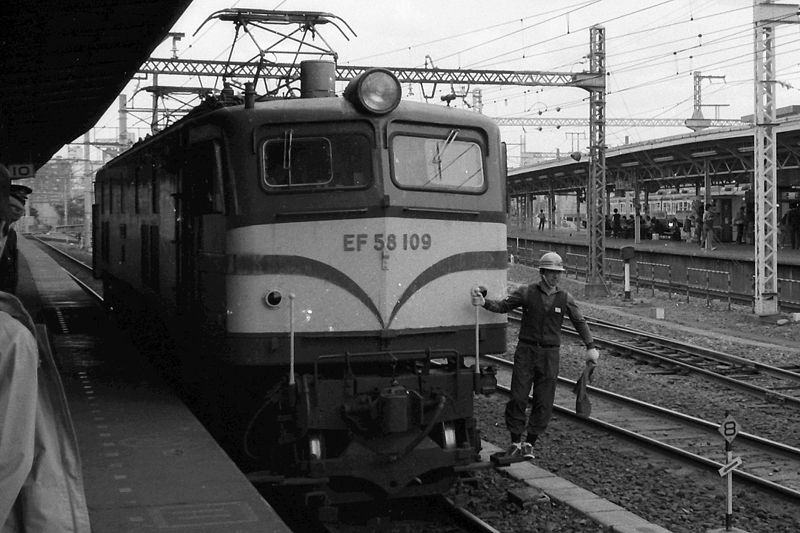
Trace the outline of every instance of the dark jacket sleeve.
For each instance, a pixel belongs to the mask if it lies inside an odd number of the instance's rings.
[[[588,326],[576,302],[571,294],[567,293],[567,313],[572,324],[580,336],[587,349],[594,347],[593,338]]]
[[[509,311],[521,306],[524,307],[528,287],[523,285],[518,287],[513,291],[504,300],[492,300],[486,299],[485,303],[483,307],[488,310],[497,313],[506,313]]]

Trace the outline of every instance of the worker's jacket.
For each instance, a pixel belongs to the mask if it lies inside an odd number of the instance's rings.
[[[490,311],[504,313],[519,307],[523,308],[523,315],[519,335],[519,341],[537,346],[552,347],[561,346],[561,327],[564,316],[568,317],[577,331],[587,348],[593,347],[593,339],[585,320],[573,297],[567,292],[558,288],[548,292],[541,281],[539,283],[524,286],[520,286],[513,291],[504,300],[498,301],[486,300],[484,307]]]

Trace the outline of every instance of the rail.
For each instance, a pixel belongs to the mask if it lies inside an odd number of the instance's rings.
[[[573,418],[586,424],[599,427],[611,433],[640,442],[647,446],[682,458],[704,468],[716,470],[725,465],[717,461],[715,448],[706,444],[718,437],[719,425],[696,416],[652,404],[593,386],[587,387],[592,397],[592,416],[587,418],[578,416],[573,407],[575,381],[559,376],[554,411]],[[737,441],[738,451],[744,459],[744,466],[732,473],[737,478],[796,501],[800,501],[800,485],[795,477],[777,478],[772,477],[775,471],[795,472],[800,462],[800,450],[790,445],[757,435],[741,432]],[[505,371],[513,366],[513,362],[490,354],[487,358]],[[507,386],[498,384],[498,390],[509,395],[510,390]]]

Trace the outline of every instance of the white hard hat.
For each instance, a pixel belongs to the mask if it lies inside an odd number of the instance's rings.
[[[563,261],[560,255],[554,252],[548,252],[541,257],[539,261],[539,269],[542,270],[542,269],[558,271],[565,271],[563,265]]]

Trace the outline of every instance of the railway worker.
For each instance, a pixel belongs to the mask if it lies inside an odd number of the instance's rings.
[[[68,419],[64,405],[56,404],[64,393],[47,387],[58,375],[52,358],[41,357],[33,321],[19,300],[12,294],[0,291],[0,532],[11,533],[30,531],[88,533],[90,529],[74,437],[65,439],[64,425]],[[14,207],[9,205],[8,170],[0,164],[0,253],[8,239],[10,220],[19,218]]]
[[[485,288],[477,287],[472,290],[473,303],[495,313],[505,313],[522,306],[523,314],[514,360],[511,388],[511,398],[505,407],[505,422],[511,436],[511,445],[506,454],[511,457],[533,458],[533,445],[544,432],[551,418],[559,368],[561,336],[561,326],[564,316],[568,316],[586,347],[586,362],[597,363],[599,355],[587,324],[575,300],[569,293],[557,286],[564,270],[562,258],[556,252],[547,252],[539,260],[540,282],[519,286],[503,300],[490,300],[485,298]],[[530,416],[526,418],[526,408],[533,385],[533,400]]]
[[[9,186],[8,205],[8,209],[6,217],[8,226],[5,246],[0,257],[0,291],[16,294],[17,289],[19,275],[18,265],[17,235],[14,228],[10,226],[19,220],[24,214],[24,207],[28,196],[32,191],[29,187],[14,184]]]

